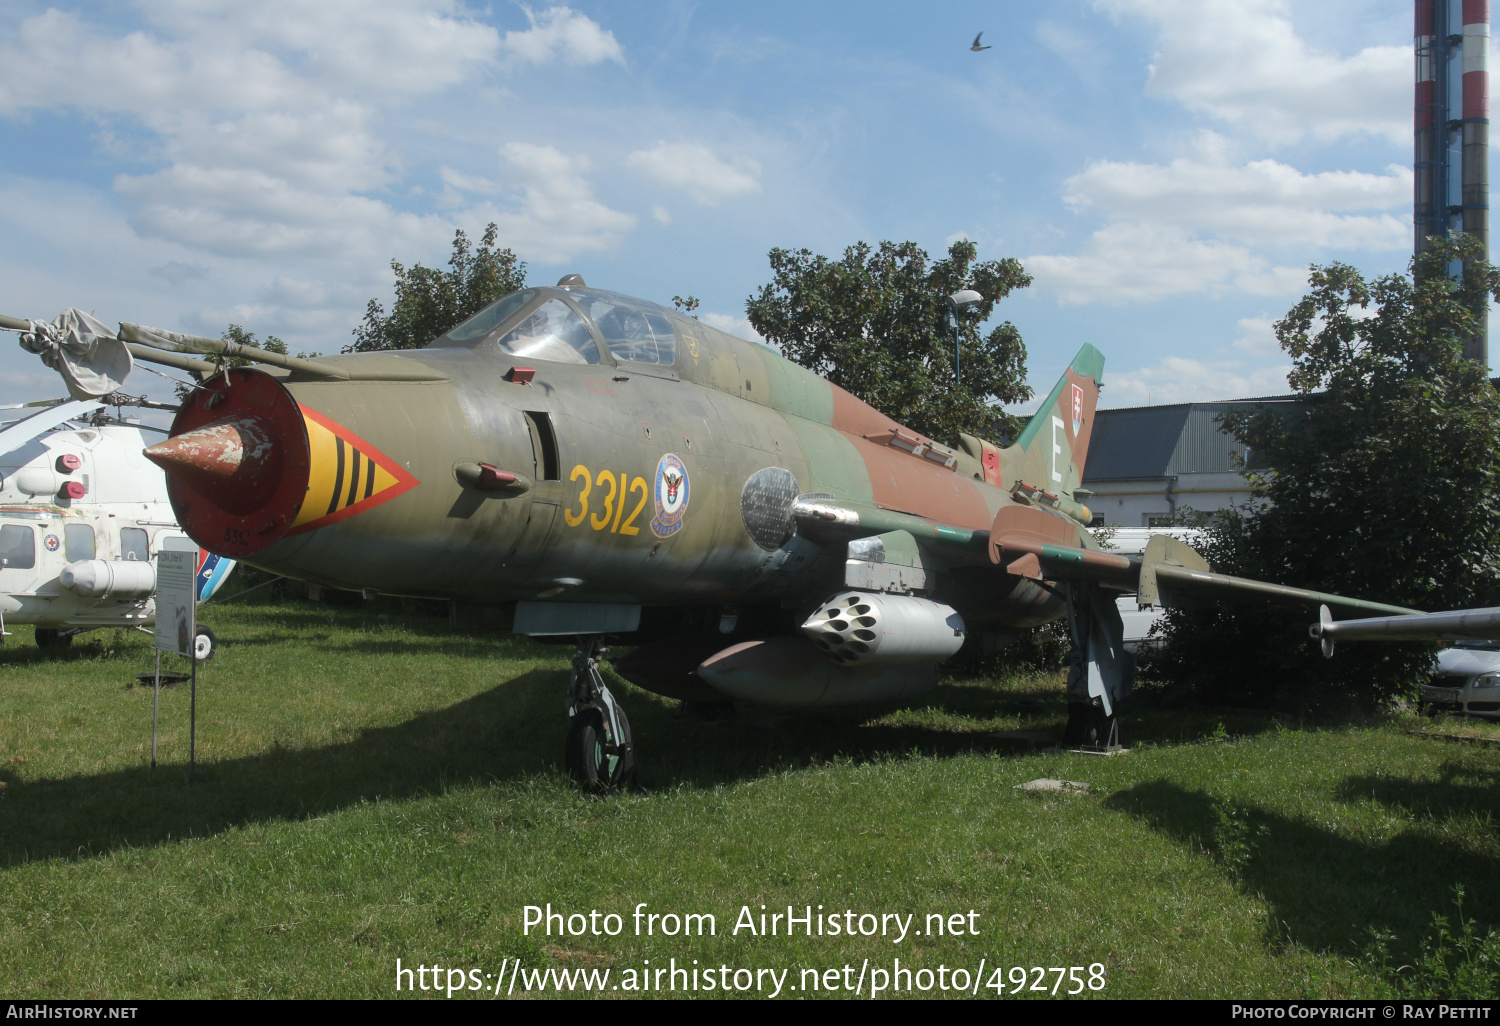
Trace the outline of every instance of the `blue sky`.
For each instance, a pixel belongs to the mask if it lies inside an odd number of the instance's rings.
[[[856,241],[915,240],[934,254],[966,235],[985,258],[1020,257],[1037,281],[996,310],[1023,331],[1033,386],[1044,392],[1084,341],[1106,352],[1106,406],[1220,398],[1285,390],[1285,363],[1269,328],[1301,295],[1308,263],[1342,259],[1372,274],[1405,268],[1411,240],[1411,0],[1053,0],[1049,3],[674,3],[466,4],[457,0],[149,1],[127,4],[6,3],[0,19],[0,313],[42,319],[76,305],[101,317],[217,336],[230,321],[324,353],[346,344],[370,297],[389,298],[389,260],[443,264],[456,226],[475,236],[493,219],[540,284],[577,271],[591,284],[669,302],[674,293],[700,296],[705,319],[745,334],[744,299],[769,277],[766,252],[775,245],[833,254]],[[0,334],[0,402],[59,395],[58,380]],[[970,52],[976,31],[992,49]]]

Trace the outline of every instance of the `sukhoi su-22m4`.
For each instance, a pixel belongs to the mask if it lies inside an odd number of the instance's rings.
[[[962,435],[952,447],[914,432],[775,352],[649,302],[589,287],[572,275],[553,288],[529,288],[500,300],[421,349],[301,360],[237,348],[263,365],[219,371],[202,382],[178,413],[169,439],[144,450],[165,472],[177,521],[207,550],[326,587],[506,607],[516,632],[578,639],[568,699],[568,766],[589,787],[608,787],[629,777],[634,758],[627,718],[596,669],[604,637],[638,646],[614,665],[624,677],[652,691],[694,703],[738,703],[787,711],[912,699],[937,682],[938,668],[973,633],[1002,642],[1024,628],[1067,616],[1076,649],[1068,686],[1071,742],[1115,744],[1117,706],[1131,691],[1133,659],[1124,649],[1115,597],[1136,591],[1145,605],[1181,596],[1243,597],[1364,614],[1410,610],[1217,575],[1186,544],[1161,536],[1139,557],[1104,552],[1084,527],[1091,518],[1079,489],[1104,367],[1101,353],[1085,344],[1013,446]],[[138,359],[154,349],[224,353],[225,343],[122,324]]]

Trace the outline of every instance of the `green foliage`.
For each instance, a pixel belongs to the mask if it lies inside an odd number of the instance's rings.
[[[246,331],[241,325],[232,324],[220,335],[223,340],[281,355],[288,355],[288,350],[285,342],[276,336],[269,334],[263,342],[252,332]],[[232,361],[235,365],[241,365],[250,361],[239,359]]]
[[[700,302],[698,298],[690,295],[685,297],[684,296],[674,295],[673,300],[675,306],[678,311],[692,316],[696,318],[697,314],[694,312],[700,307]]]
[[[1016,432],[1016,421],[994,404],[1024,401],[1033,395],[1025,383],[1025,347],[1018,330],[1007,321],[981,337],[979,326],[992,315],[995,304],[1032,281],[1015,258],[975,263],[976,245],[964,239],[951,245],[947,257],[928,264],[928,254],[914,243],[855,244],[838,261],[806,251],[771,250],[773,281],[747,300],[747,315],[756,330],[792,360],[821,375],[900,422],[933,438],[954,440],[961,431],[991,438],[998,431]],[[948,295],[964,289],[976,290],[984,299],[977,309],[959,316],[961,386],[954,383],[954,336],[947,324]]]
[[[1211,796],[1210,801],[1213,817],[1212,839],[1210,843],[1210,854],[1219,864],[1234,872],[1243,872],[1256,854],[1258,845],[1268,832],[1266,825],[1259,821],[1255,810],[1233,796],[1220,793]],[[1215,742],[1229,741],[1229,736],[1220,721],[1215,734],[1208,739]]]
[[[273,335],[268,335],[263,342],[252,332],[246,330],[242,325],[230,324],[220,337],[225,341],[248,347],[288,356],[288,350],[284,341]],[[178,403],[185,402],[192,389],[189,385],[179,382],[174,387]],[[235,357],[223,361],[229,366],[244,366],[253,362],[245,358]],[[313,356],[318,354],[308,353],[299,356]]]
[[[1429,610],[1492,604],[1500,597],[1500,403],[1486,368],[1462,357],[1463,343],[1483,320],[1490,296],[1500,296],[1500,270],[1472,258],[1462,282],[1446,276],[1448,261],[1477,255],[1472,242],[1446,239],[1412,262],[1411,275],[1391,274],[1367,283],[1355,268],[1340,264],[1311,268],[1311,291],[1276,326],[1277,338],[1292,360],[1291,384],[1309,398],[1295,408],[1225,415],[1223,428],[1254,452],[1263,469],[1246,472],[1255,499],[1250,509],[1222,511],[1209,518],[1205,557],[1221,572]],[[1307,613],[1221,607],[1169,613],[1165,633],[1172,643],[1155,666],[1168,683],[1191,692],[1278,705],[1372,705],[1409,691],[1429,671],[1431,645],[1349,644],[1326,662],[1306,638]]]
[[[1369,960],[1389,979],[1397,996],[1424,999],[1500,999],[1500,933],[1492,927],[1481,935],[1477,922],[1463,917],[1464,885],[1456,883],[1453,887],[1455,914],[1459,926],[1456,935],[1450,928],[1448,918],[1436,912],[1432,914],[1432,935],[1422,941],[1420,957],[1414,964],[1392,967],[1389,948],[1394,936],[1388,933],[1376,931]]]
[[[378,300],[370,299],[363,323],[354,330],[355,342],[343,351],[356,352],[420,348],[491,303],[524,287],[525,264],[508,248],[496,249],[497,224],[488,224],[477,249],[472,249],[470,240],[462,230],[456,230],[448,271],[424,267],[419,263],[409,268],[392,259],[391,266],[395,276],[395,300],[389,315]]]

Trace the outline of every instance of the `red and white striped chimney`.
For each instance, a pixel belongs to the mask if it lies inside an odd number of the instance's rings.
[[[1461,179],[1462,230],[1478,238],[1484,245],[1484,258],[1488,257],[1489,212],[1488,195],[1488,153],[1489,99],[1488,78],[1489,0],[1462,0],[1461,93],[1462,150]]]
[[[1485,260],[1488,256],[1489,212],[1488,195],[1488,153],[1489,101],[1488,78],[1489,0],[1415,0],[1414,207],[1415,253],[1428,249],[1428,239],[1461,230],[1480,240]],[[1487,364],[1487,334],[1483,330],[1465,347],[1465,355]]]

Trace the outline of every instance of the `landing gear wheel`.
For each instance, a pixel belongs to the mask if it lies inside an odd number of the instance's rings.
[[[196,627],[196,635],[194,641],[194,660],[201,663],[209,661],[217,654],[217,641],[215,633],[208,627],[200,625]]]
[[[584,708],[572,716],[565,745],[565,763],[570,774],[586,793],[603,793],[628,787],[634,771],[628,756],[621,754],[608,735],[602,713],[595,708]],[[624,710],[617,706],[615,711],[622,732],[628,739],[630,730]]]
[[[599,636],[579,637],[569,683],[567,705],[570,723],[565,746],[565,765],[585,793],[602,793],[629,787],[634,775],[634,752],[628,718],[611,693],[598,669],[599,661],[606,651]]]
[[[73,640],[74,632],[55,629],[38,627],[35,631],[35,640],[39,649],[48,650],[64,650],[71,646]]]

